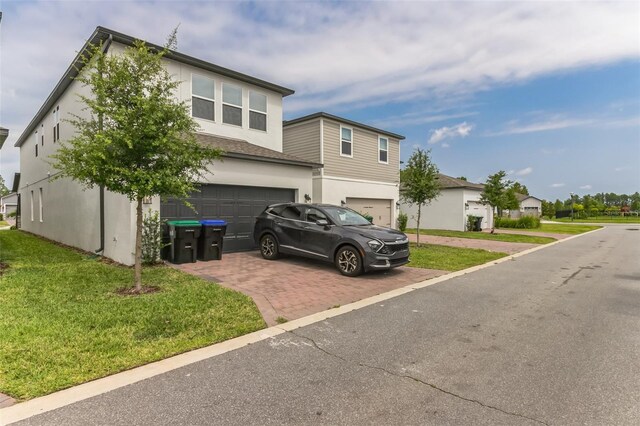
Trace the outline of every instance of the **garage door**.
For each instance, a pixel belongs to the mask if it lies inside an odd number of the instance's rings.
[[[391,206],[392,200],[386,199],[376,199],[354,198],[346,198],[347,207],[364,214],[367,213],[373,217],[373,224],[386,227],[391,227]]]
[[[246,251],[254,248],[253,237],[253,229],[256,217],[264,210],[267,205],[282,202],[294,201],[295,190],[291,189],[220,185],[208,185],[201,185],[200,191],[193,194],[187,201],[193,205],[195,211],[184,205],[181,201],[174,199],[169,199],[161,203],[160,213],[162,219],[175,220],[223,219],[228,222],[227,231],[224,241],[224,252]]]

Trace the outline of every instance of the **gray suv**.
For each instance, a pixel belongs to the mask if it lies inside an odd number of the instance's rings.
[[[265,259],[272,260],[278,258],[281,253],[308,257],[332,262],[343,275],[356,276],[366,271],[389,269],[409,263],[409,242],[407,236],[399,231],[374,225],[361,215],[350,209],[333,205],[285,203],[268,206],[256,219],[254,230],[254,239]]]

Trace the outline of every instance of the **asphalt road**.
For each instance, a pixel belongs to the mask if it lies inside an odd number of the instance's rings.
[[[24,425],[79,425],[344,424],[474,424],[550,424],[640,425],[640,231],[626,230],[640,225],[608,228],[525,256],[380,303],[195,364],[20,422]]]

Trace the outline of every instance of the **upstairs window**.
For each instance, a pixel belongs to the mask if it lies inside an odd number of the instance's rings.
[[[38,157],[38,146],[39,140],[38,135],[38,131],[36,131],[35,134],[34,138],[35,142],[35,157]]]
[[[44,219],[43,214],[43,188],[39,188],[39,221],[42,222],[43,222]]]
[[[58,106],[52,111],[53,117],[53,142],[55,142],[59,141],[60,135],[60,119],[59,106]]]
[[[353,133],[353,129],[345,127],[341,127],[340,131],[341,135],[341,139],[340,154],[341,156],[352,157],[353,155],[353,138],[352,140]]]
[[[242,126],[242,88],[225,83],[222,84],[223,95],[223,123],[239,126]]]
[[[215,83],[213,79],[195,74],[192,74],[192,117],[215,121],[215,115],[214,108],[215,102]]]
[[[41,137],[41,145],[44,146],[44,124],[41,124],[40,139]]]
[[[256,130],[267,131],[267,96],[262,94],[250,91],[249,94],[249,127]]]
[[[379,163],[389,164],[388,163],[388,139],[383,137],[379,137],[379,155],[378,153],[379,158],[378,159]]]

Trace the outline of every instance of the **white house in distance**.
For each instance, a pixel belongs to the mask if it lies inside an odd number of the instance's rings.
[[[510,212],[510,217],[531,216],[540,217],[542,208],[542,200],[539,199],[533,196],[521,194],[515,194],[520,206],[519,209],[519,213],[513,215],[514,212]]]
[[[373,218],[373,223],[380,226],[395,227],[399,199],[400,167],[400,143],[404,136],[322,112],[283,122],[283,151],[311,162],[322,163],[323,167],[314,170],[312,199],[314,203],[325,203],[346,206],[362,213],[369,213]]]
[[[229,222],[224,251],[248,250],[253,247],[252,235],[254,219],[268,204],[287,201],[303,202],[312,195],[312,172],[322,164],[283,153],[282,134],[282,98],[294,94],[293,90],[173,51],[163,59],[170,73],[180,79],[179,99],[191,101],[192,115],[200,127],[197,137],[200,142],[223,148],[225,152],[223,159],[212,166],[201,183],[201,192],[194,193],[189,200],[196,208],[196,213],[175,200],[152,199],[146,208],[159,210],[163,219],[223,218]],[[16,142],[20,150],[21,179],[19,187],[22,229],[87,251],[98,252],[123,264],[132,264],[135,238],[135,206],[124,196],[95,188],[88,191],[69,179],[51,180],[57,173],[46,160],[63,143],[75,134],[71,124],[63,120],[72,114],[87,115],[77,97],[78,93],[88,94],[88,89],[74,79],[80,62],[77,56]],[[96,45],[102,42],[108,54],[120,54],[135,38],[98,26],[87,42]]]
[[[491,228],[493,223],[493,211],[491,207],[480,203],[480,196],[484,188],[484,184],[478,184],[444,175],[439,173],[438,180],[441,186],[441,192],[438,198],[434,200],[428,205],[421,208],[420,229],[435,229],[465,231],[467,224],[467,215],[482,216],[482,229]],[[408,216],[408,227],[413,228],[417,226],[417,219],[418,207],[402,201],[399,209]]]

